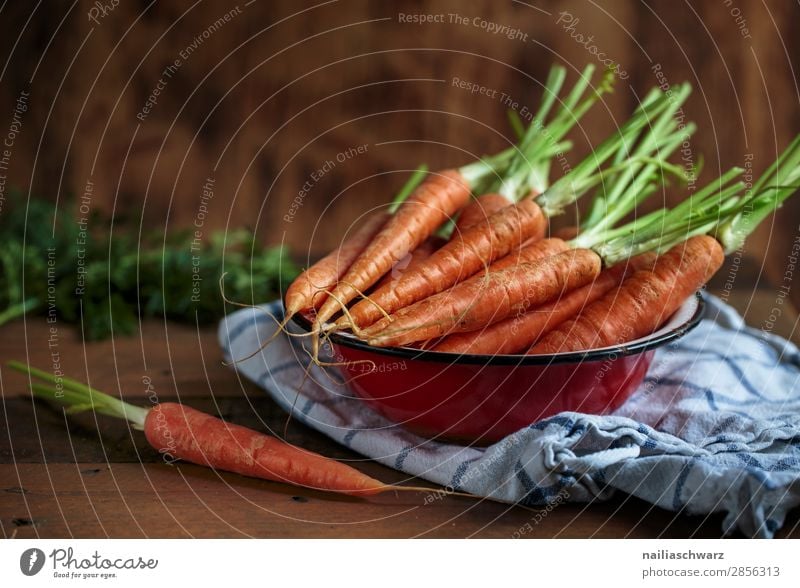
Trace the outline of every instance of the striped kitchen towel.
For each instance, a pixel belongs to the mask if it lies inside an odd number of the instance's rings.
[[[800,503],[800,353],[795,345],[777,336],[747,327],[739,315],[721,300],[706,295],[706,313],[700,325],[686,336],[658,351],[643,386],[612,415],[601,416],[566,412],[532,424],[485,449],[427,440],[394,425],[333,384],[320,367],[313,365],[301,389],[309,359],[297,340],[282,335],[255,356],[236,365],[239,372],[263,388],[294,417],[357,452],[386,465],[452,489],[506,501],[540,506],[563,500],[583,502],[608,498],[619,490],[670,510],[691,514],[724,513],[724,533],[739,531],[750,537],[773,537],[789,510]],[[275,321],[262,311],[247,309],[229,315],[220,325],[219,337],[226,359],[241,358],[259,348],[275,329]],[[279,317],[283,309],[279,301],[263,307]]]

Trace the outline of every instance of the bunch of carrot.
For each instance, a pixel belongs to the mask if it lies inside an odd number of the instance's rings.
[[[514,148],[459,169],[414,176],[395,202],[396,210],[370,220],[337,250],[302,274],[286,291],[286,319],[302,311],[312,319],[314,341],[334,331],[347,331],[375,346],[417,346],[433,352],[484,354],[545,354],[593,349],[627,342],[650,334],[668,319],[691,293],[702,287],[723,263],[725,253],[737,248],[758,223],[795,191],[800,177],[800,138],[795,140],[749,191],[737,178],[743,171],[735,167],[674,207],[635,217],[638,206],[673,176],[684,178],[687,172],[667,160],[696,128],[679,122],[675,114],[691,92],[688,84],[673,87],[668,94],[654,88],[627,121],[584,160],[552,183],[547,179],[552,158],[571,146],[563,137],[609,86],[607,79],[584,99],[592,72],[586,70],[567,98],[558,98],[565,72],[555,67],[546,87],[541,107],[527,128],[514,118],[519,141]],[[590,211],[580,226],[567,231],[564,238],[548,237],[548,220],[591,190],[596,190]],[[402,273],[392,270],[404,262]],[[634,219],[622,224],[633,212]]]

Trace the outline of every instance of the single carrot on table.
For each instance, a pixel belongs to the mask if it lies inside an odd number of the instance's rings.
[[[160,403],[149,409],[133,405],[84,385],[69,378],[56,379],[53,375],[16,361],[8,362],[9,367],[48,384],[30,383],[33,395],[64,405],[69,413],[92,410],[98,413],[127,420],[136,429],[143,430],[149,444],[171,462],[178,459],[220,470],[257,478],[296,485],[310,489],[335,492],[356,496],[369,496],[392,490],[415,490],[408,486],[392,486],[370,477],[343,463],[297,447],[274,437],[224,421],[184,405],[175,403]],[[54,387],[58,383],[63,389]]]

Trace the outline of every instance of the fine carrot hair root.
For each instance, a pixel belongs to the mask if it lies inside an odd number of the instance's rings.
[[[378,302],[376,302],[373,295],[367,295],[350,283],[343,281],[341,283],[351,286],[361,299],[361,303],[367,304],[376,309],[376,311],[386,318],[388,318],[389,314],[385,308]],[[350,327],[357,335],[360,331],[358,324],[353,315],[353,309],[349,309],[343,302],[340,302],[342,308],[341,309]],[[335,329],[336,325],[334,324],[331,329],[331,330]]]
[[[222,364],[226,366],[232,366],[252,358],[262,351],[281,334],[291,337],[302,338],[314,336],[312,333],[293,333],[286,328],[286,326],[293,316],[286,314],[283,320],[279,320],[276,316],[261,306],[237,302],[227,298],[224,289],[224,279],[227,273],[223,273],[220,278],[219,283],[220,294],[224,302],[231,305],[243,308],[256,310],[266,315],[274,321],[277,326],[273,334],[262,343],[259,348],[246,356],[229,362],[223,360]]]
[[[385,224],[389,216],[386,212],[382,212],[368,217],[354,234],[339,247],[310,267],[294,280],[285,294],[284,301],[286,316],[290,317],[301,311],[319,307],[325,300],[324,293],[332,289],[357,257]]]

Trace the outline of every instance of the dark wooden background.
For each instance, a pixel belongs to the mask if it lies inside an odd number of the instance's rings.
[[[0,13],[0,52],[4,65],[0,87],[0,136],[5,137],[19,92],[30,91],[29,107],[13,146],[7,185],[54,199],[83,193],[87,180],[94,182],[91,208],[121,215],[144,215],[148,226],[172,229],[191,224],[198,213],[202,187],[208,177],[216,179],[206,227],[256,226],[264,242],[288,242],[299,259],[329,251],[358,215],[384,202],[403,179],[402,173],[424,160],[434,168],[455,165],[505,146],[509,136],[502,102],[452,87],[453,77],[474,81],[534,106],[550,64],[559,61],[575,73],[596,58],[556,21],[563,10],[579,21],[573,27],[630,74],[574,134],[573,163],[623,119],[646,89],[658,82],[652,68],[658,64],[669,83],[690,80],[696,89],[685,110],[702,128],[693,141],[693,152],[705,155],[704,181],[751,155],[755,172],[762,170],[800,129],[797,70],[800,65],[800,7],[793,1],[749,2],[742,0],[694,3],[676,1],[542,2],[340,1],[304,4],[294,1],[216,2],[150,2],[122,0],[115,7],[107,0],[108,11],[89,20],[93,2],[7,3]],[[746,254],[761,262],[772,281],[780,284],[800,221],[800,197],[769,222],[748,242]],[[457,14],[521,29],[528,41],[512,40],[472,25],[399,23],[399,13]],[[362,144],[367,152],[339,164],[315,184],[290,224],[283,219],[299,189],[324,162]],[[155,105],[143,121],[136,118],[167,67],[198,38],[202,40],[165,83]],[[204,35],[227,12],[230,21]],[[793,299],[800,303],[800,288],[794,288]],[[666,198],[680,197],[675,189]]]

